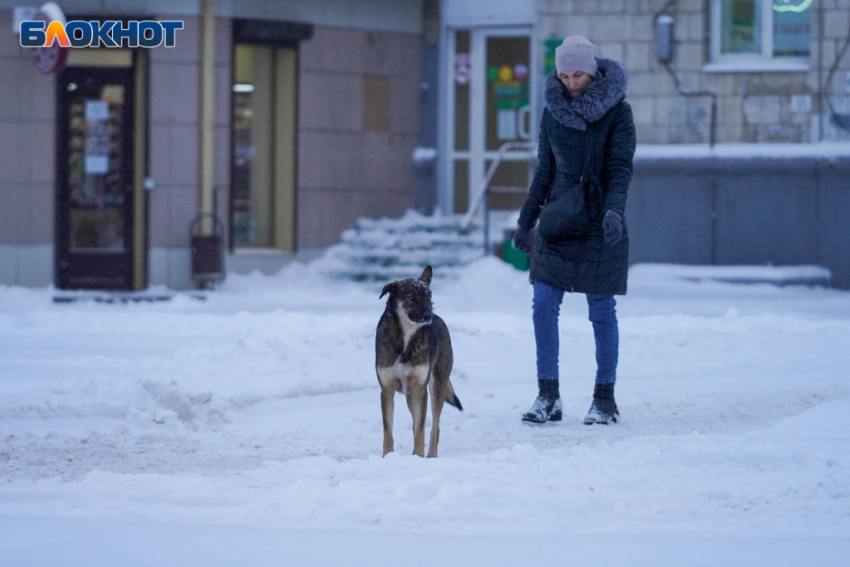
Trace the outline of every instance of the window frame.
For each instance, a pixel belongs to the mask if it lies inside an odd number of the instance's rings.
[[[761,21],[761,53],[721,53],[722,0],[711,0],[710,7],[710,49],[711,61],[702,69],[706,72],[755,72],[808,71],[810,67],[810,57],[773,57],[773,8],[774,0],[762,0]]]

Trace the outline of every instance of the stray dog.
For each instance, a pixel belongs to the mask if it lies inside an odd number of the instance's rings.
[[[424,458],[424,435],[429,388],[431,394],[432,424],[428,457],[437,457],[440,415],[445,401],[462,411],[462,406],[454,391],[449,378],[453,364],[453,355],[449,331],[444,321],[432,313],[431,292],[429,288],[433,272],[429,264],[418,279],[411,278],[386,284],[379,298],[389,293],[385,310],[377,326],[376,341],[376,372],[381,388],[381,406],[383,422],[383,456],[393,451],[394,444],[392,431],[394,410],[394,395],[396,391],[404,393],[413,418],[414,454]]]

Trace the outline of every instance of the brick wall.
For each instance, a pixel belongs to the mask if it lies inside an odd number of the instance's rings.
[[[705,72],[704,66],[710,62],[710,0],[676,0],[667,12],[675,18],[672,66],[686,89],[712,89],[719,94],[717,137],[718,143],[757,142],[811,142],[819,139],[820,87],[850,30],[850,0],[821,0],[815,2],[811,18],[811,63],[808,72]],[[615,59],[624,64],[630,76],[628,99],[634,111],[640,143],[706,143],[709,137],[710,97],[686,98],[677,93],[673,79],[655,57],[654,15],[667,0],[538,0],[541,39],[577,34],[586,36],[596,45],[599,56]],[[850,112],[850,100],[843,87],[845,73],[850,67],[850,57],[848,53],[828,90],[837,111]],[[792,111],[791,101],[794,94],[811,96],[811,111]],[[849,135],[831,126],[828,117],[824,121],[824,139],[850,139]],[[819,10],[823,10],[824,29],[821,35]]]

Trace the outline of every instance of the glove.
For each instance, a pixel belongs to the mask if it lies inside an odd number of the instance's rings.
[[[516,249],[529,254],[531,250],[529,241],[530,229],[522,226],[518,226],[513,239],[513,244]]]
[[[602,223],[605,242],[609,244],[616,244],[621,239],[623,231],[622,224],[622,217],[617,213],[611,210],[608,210],[603,217],[603,223]]]

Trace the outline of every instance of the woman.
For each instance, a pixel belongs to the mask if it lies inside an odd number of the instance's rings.
[[[558,315],[564,292],[586,293],[595,337],[597,368],[593,402],[583,423],[588,424],[616,422],[619,414],[614,397],[619,339],[614,295],[625,295],[627,284],[629,240],[624,218],[627,194],[632,176],[636,137],[631,108],[624,99],[627,87],[625,68],[613,60],[594,57],[592,44],[582,36],[569,36],[556,50],[556,68],[547,79],[545,89],[546,106],[540,128],[537,167],[527,200],[522,208],[514,241],[516,248],[530,253],[529,234],[539,219],[538,232],[530,278],[534,288],[533,315],[537,352],[538,395],[531,409],[522,416],[523,421],[539,423],[562,420],[562,408],[558,384]]]

